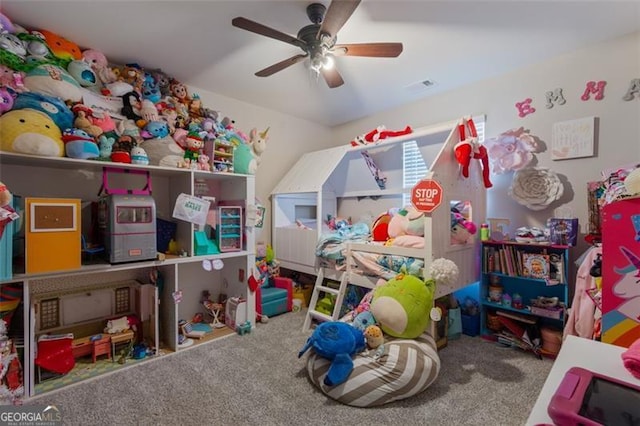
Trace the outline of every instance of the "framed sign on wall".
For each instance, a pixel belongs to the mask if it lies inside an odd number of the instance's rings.
[[[591,157],[595,155],[596,130],[597,117],[587,117],[583,118],[555,123],[552,128],[551,155],[552,160],[561,160],[586,157]]]

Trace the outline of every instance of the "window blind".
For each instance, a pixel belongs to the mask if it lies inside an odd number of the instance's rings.
[[[417,141],[408,141],[403,144],[403,188],[405,191],[403,194],[403,206],[411,204],[411,196],[410,191],[413,186],[426,175],[428,168],[417,145]],[[483,143],[485,134],[485,120],[484,116],[473,117],[477,133],[479,142]]]

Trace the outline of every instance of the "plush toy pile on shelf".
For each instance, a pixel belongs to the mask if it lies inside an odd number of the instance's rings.
[[[147,164],[203,170],[255,174],[260,157],[266,148],[267,130],[260,132],[253,128],[249,136],[233,126],[235,121],[204,105],[198,94],[191,94],[185,84],[157,69],[146,69],[136,63],[121,65],[111,64],[101,51],[89,48],[85,49],[53,32],[42,29],[27,30],[0,13],[0,147],[2,151],[42,156],[67,157],[126,163]],[[216,147],[225,147],[223,159],[216,161]]]

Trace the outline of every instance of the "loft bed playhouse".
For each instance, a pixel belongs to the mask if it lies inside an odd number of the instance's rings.
[[[486,215],[486,190],[483,183],[480,161],[471,161],[468,178],[463,177],[453,149],[460,141],[458,129],[459,120],[445,123],[417,129],[406,135],[380,140],[376,143],[356,146],[345,145],[304,154],[272,191],[272,240],[275,252],[283,268],[317,276],[316,288],[325,277],[341,281],[344,274],[317,264],[316,247],[323,235],[330,231],[326,224],[327,216],[350,218],[355,222],[362,220],[371,225],[372,220],[381,213],[393,208],[403,207],[403,194],[410,194],[412,188],[403,188],[403,143],[414,140],[428,170],[423,178],[438,181],[443,190],[441,205],[430,213],[425,213],[424,228],[424,249],[363,244],[349,244],[348,254],[363,251],[422,259],[424,266],[422,270],[426,274],[433,259],[444,258],[451,260],[459,267],[458,282],[436,288],[436,297],[447,295],[460,288],[477,281],[479,274],[477,238],[471,238],[464,244],[454,244],[451,239],[451,219],[449,206],[462,202],[469,206],[467,218],[478,226]],[[386,179],[384,190],[380,188],[362,152],[369,156]],[[354,284],[371,287],[368,283]]]
[[[376,348],[370,344],[370,322],[357,323],[363,312],[358,309],[369,302],[374,306],[377,298],[371,291],[345,316],[341,310],[349,284],[372,290],[382,276],[387,282],[386,287],[413,277],[380,274],[375,266],[369,269],[361,259],[372,254],[377,261],[386,258],[389,265],[396,263],[396,258],[408,259],[416,263],[403,261],[407,272],[413,263],[421,266],[406,273],[418,276],[421,281],[429,277],[431,267],[440,258],[448,259],[458,267],[458,280],[437,281],[433,297],[438,298],[477,281],[479,276],[479,238],[469,234],[461,239],[453,238],[452,207],[464,205],[465,218],[478,225],[486,216],[486,194],[480,162],[471,160],[468,179],[463,177],[455,153],[456,144],[460,142],[458,121],[414,130],[410,134],[382,140],[377,143],[357,146],[342,146],[304,154],[272,192],[272,239],[276,255],[284,268],[317,275],[303,330],[309,330],[315,320],[320,322],[301,351],[299,357],[310,347],[314,348],[307,358],[307,372],[312,383],[327,396],[346,405],[364,407],[377,406],[410,397],[427,389],[437,378],[440,368],[433,323],[428,328],[429,319],[416,334],[393,334],[381,323],[385,334],[384,343]],[[389,209],[403,207],[404,194],[411,195],[411,188],[403,188],[405,142],[414,141],[427,169],[424,178],[437,181],[442,188],[441,204],[429,213],[422,214],[423,237],[418,236],[417,248],[382,245],[374,238],[363,238],[358,242],[349,242],[340,251],[344,256],[342,266],[338,271],[318,255],[324,254],[319,248],[330,230],[325,223],[328,215],[352,219],[352,223],[365,222],[370,229]],[[365,335],[370,351],[355,348],[348,354],[326,351],[332,347],[346,348],[335,343],[341,338],[324,336],[341,336],[343,321],[351,321],[356,328],[366,329]],[[333,308],[321,312],[319,298],[321,292],[334,297]],[[415,318],[425,318],[429,313],[413,308],[405,312]],[[325,284],[325,277],[340,281],[338,290]],[[427,290],[413,289],[409,291],[415,295]],[[384,185],[379,185],[380,178],[385,179]]]

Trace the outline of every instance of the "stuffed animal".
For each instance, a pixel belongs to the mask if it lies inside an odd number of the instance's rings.
[[[39,111],[49,116],[61,130],[73,127],[74,116],[73,112],[61,98],[35,92],[24,92],[19,94],[15,100],[13,108],[15,110],[28,108]]]
[[[28,109],[14,110],[0,116],[0,150],[8,152],[15,152],[33,155],[60,157],[64,156],[64,145],[62,139],[62,135],[60,130],[49,116],[39,111]]]
[[[255,155],[252,149],[248,144],[244,143],[239,143],[234,150],[233,165],[233,169],[235,173],[246,174],[255,174],[257,167],[257,160]]]
[[[424,247],[424,224],[425,216],[411,205],[409,205],[395,212],[391,217],[387,226],[387,231],[389,239],[387,244],[397,246],[419,248]]]
[[[142,71],[138,68],[134,66],[128,65],[124,66],[120,74],[120,78],[125,82],[133,86],[137,91],[141,91],[142,86],[144,81],[144,77]]]
[[[155,121],[159,121],[159,116],[158,111],[155,105],[151,100],[147,99],[143,99],[141,102],[140,113],[141,111],[142,118],[148,122]]]
[[[314,331],[298,354],[300,358],[307,350],[311,348],[319,355],[331,361],[331,365],[328,370],[324,382],[327,386],[333,386],[338,385],[346,381],[353,368],[353,363],[352,356],[364,350],[366,346],[366,342],[363,332],[346,323],[337,321],[330,321],[322,323],[316,327]]]
[[[96,158],[100,156],[99,148],[92,136],[83,130],[78,128],[68,128],[63,132],[62,139],[65,144],[65,153],[67,157],[81,159]]]
[[[89,64],[97,76],[102,85],[110,84],[116,82],[117,76],[109,66],[106,56],[100,51],[93,49],[88,49],[82,52],[82,59]]]
[[[200,154],[198,157],[197,161],[198,165],[197,163],[198,170],[211,171],[210,157],[208,155],[204,154]]]
[[[489,156],[486,147],[479,143],[475,126],[472,119],[463,118],[458,127],[460,142],[454,146],[454,151],[456,159],[461,166],[462,177],[469,178],[469,168],[471,159],[477,159],[481,161],[482,167],[483,184],[485,188],[490,188],[493,186],[490,180],[489,161]],[[469,135],[467,138],[465,130],[468,126],[469,131]]]
[[[151,165],[155,165],[167,167],[176,167],[184,158],[184,149],[170,136],[165,136],[167,137],[150,139],[141,142],[140,145],[147,153]]]
[[[151,74],[156,82],[162,97],[171,95],[170,87],[170,83],[172,79],[165,73],[158,69],[151,72]]]
[[[476,233],[477,229],[476,225],[471,221],[467,220],[463,215],[455,211],[451,211],[451,242],[455,244],[464,244],[469,241],[469,238]]]
[[[373,325],[377,322],[376,321],[372,313],[368,310],[363,310],[355,316],[351,325],[359,329],[364,332],[368,326]]]
[[[395,337],[412,339],[421,335],[426,329],[430,322],[429,314],[432,306],[436,283],[434,279],[422,280],[412,275],[399,274],[385,284],[375,288],[371,304],[371,311],[385,333]]]
[[[73,60],[80,60],[82,57],[81,50],[77,44],[57,34],[47,30],[39,30],[38,32],[42,35],[53,55],[66,62]]]
[[[106,132],[110,132],[115,131],[116,127],[115,123],[109,114],[105,112],[93,111],[90,118],[92,124],[101,128],[103,133]]]
[[[90,64],[82,60],[72,60],[67,67],[67,70],[72,77],[83,87],[98,93],[101,87],[101,83],[95,71],[92,69]]]
[[[113,147],[116,141],[117,135],[107,134],[103,133],[98,139],[99,149],[99,157],[103,159],[110,159]]]
[[[26,59],[27,53],[25,44],[14,34],[6,33],[2,33],[0,36],[0,48],[11,53],[16,56],[22,60]]]
[[[250,135],[249,144],[251,146],[253,154],[256,160],[255,163],[255,170],[250,168],[249,174],[255,174],[259,165],[261,161],[261,156],[266,149],[266,145],[268,140],[268,134],[269,128],[260,133],[259,134],[255,128],[250,131]]]
[[[375,359],[379,358],[384,352],[384,335],[381,329],[376,325],[370,325],[365,329],[364,333],[368,349],[374,350],[373,357]]]
[[[116,141],[113,146],[111,156],[111,161],[114,162],[127,163],[131,163],[131,152],[134,147],[138,145],[136,139],[131,136],[125,135],[121,135]]]
[[[201,151],[204,143],[201,137],[197,133],[191,132],[187,136],[185,150],[183,159],[178,166],[182,168],[188,168],[197,169],[197,161]]]
[[[352,141],[350,142],[352,146],[356,146],[368,144],[377,142],[384,139],[392,137],[396,137],[413,133],[412,127],[408,126],[404,129],[396,131],[387,130],[385,126],[382,125],[365,134],[358,136]]]
[[[12,22],[7,16],[0,12],[0,33],[14,33],[16,32],[16,28]]]
[[[93,137],[97,137],[101,135],[103,131],[100,127],[93,124],[89,117],[91,113],[88,109],[81,104],[77,104],[77,106],[81,106],[82,108],[74,108],[76,114],[76,118],[74,121],[74,126],[79,129],[81,129]]]
[[[70,101],[74,103],[80,102],[82,98],[82,92],[79,83],[65,70],[58,66],[50,64],[47,64],[36,67],[27,73],[24,79],[24,84],[29,90],[60,98],[65,101]]]
[[[137,146],[132,148],[130,155],[131,155],[131,163],[133,164],[148,165],[149,163],[149,159],[145,151],[142,147]]]
[[[14,97],[12,93],[5,87],[0,87],[0,115],[11,110],[14,104]]]
[[[4,65],[0,65],[0,86],[4,86],[9,88],[18,93],[25,91],[24,82],[25,73],[21,71],[16,71]]]
[[[121,96],[123,102],[123,106],[121,110],[122,115],[132,120],[137,121],[142,119],[141,112],[141,101],[140,96],[138,92],[133,90],[128,92]]]
[[[105,55],[101,51],[93,49],[87,49],[82,52],[82,60],[89,64],[94,71],[97,71],[103,68],[108,67],[108,61]]]

